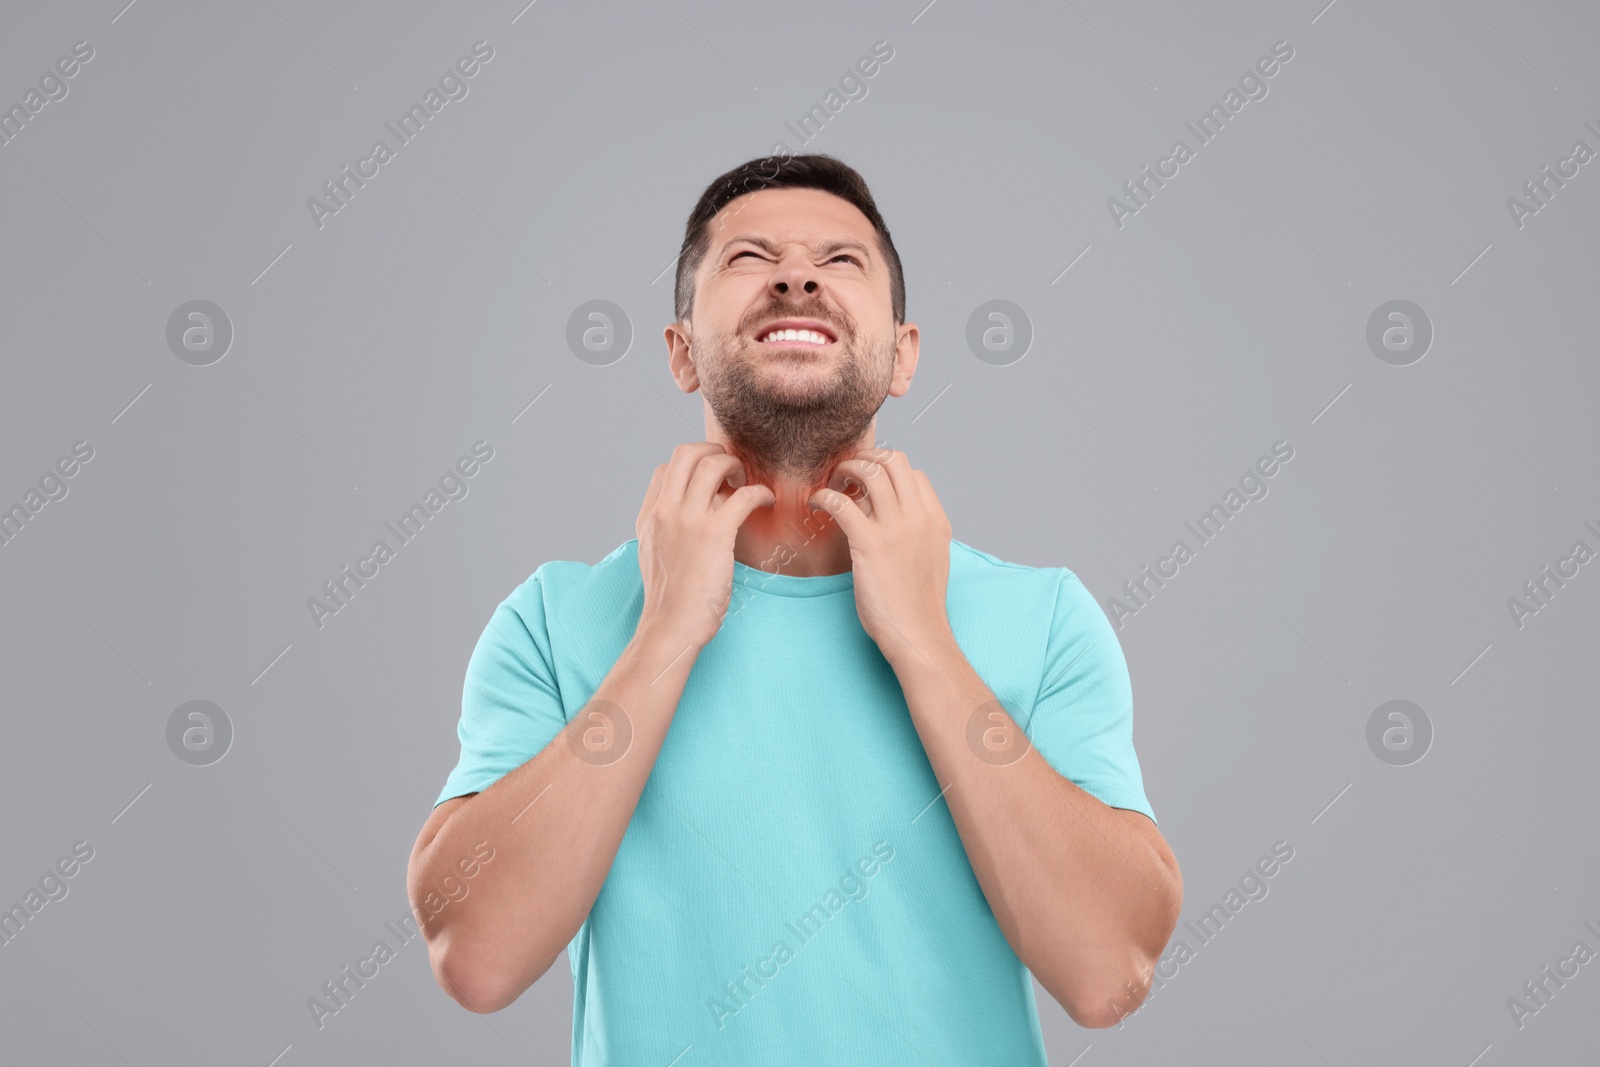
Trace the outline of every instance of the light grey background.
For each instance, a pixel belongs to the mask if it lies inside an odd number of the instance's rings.
[[[95,1064],[567,1063],[572,986],[565,959],[506,1012],[480,1018],[445,997],[415,940],[320,1030],[305,1003],[404,915],[406,855],[454,758],[462,670],[489,610],[545,559],[596,560],[629,537],[650,470],[701,428],[700,401],[674,390],[660,340],[684,218],[707,181],[774,146],[833,153],[864,172],[897,239],[924,354],[912,392],[881,412],[878,435],[930,473],[961,539],[1011,561],[1071,567],[1102,601],[1159,556],[1279,439],[1295,458],[1123,628],[1146,788],[1186,876],[1185,922],[1208,910],[1278,840],[1295,858],[1120,1029],[1082,1031],[1038,991],[1052,1063],[1503,1064],[1586,1062],[1595,1056],[1600,963],[1590,963],[1519,1030],[1505,1002],[1600,923],[1594,832],[1599,564],[1589,564],[1519,629],[1506,601],[1600,522],[1594,311],[1600,161],[1589,164],[1519,229],[1505,202],[1600,123],[1593,5],[1489,0],[1008,4],[519,3],[102,2],[10,4],[0,34],[0,104],[12,105],[79,39],[95,56],[0,154],[4,363],[0,381],[0,503],[9,508],[79,439],[95,456],[0,554],[2,905],[10,907],[79,839],[95,856],[0,954],[0,1027],[8,1061]],[[496,458],[320,631],[305,604],[480,438]],[[495,58],[320,230],[305,204],[481,38]],[[1106,204],[1282,39],[1295,50],[1268,87],[1121,229]],[[220,763],[186,766],[167,748],[167,719],[194,698],[223,707],[236,735]],[[1373,709],[1401,697],[1425,709],[1435,737],[1420,763],[1387,766],[1365,741]],[[1420,304],[1436,333],[1419,363],[1389,366],[1365,342],[1368,316],[1393,298]],[[968,316],[992,298],[1023,307],[1035,333],[1025,359],[994,367],[966,347]],[[567,348],[568,315],[596,298],[625,308],[636,336],[623,359],[594,367]],[[216,302],[235,330],[225,358],[197,368],[168,349],[167,317],[194,298]],[[787,129],[882,39],[895,55],[807,145]],[[864,1062],[920,1062],[891,1035]]]

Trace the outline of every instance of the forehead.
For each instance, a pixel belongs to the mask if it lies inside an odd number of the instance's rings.
[[[740,236],[759,236],[782,242],[793,241],[812,242],[822,238],[855,238],[872,247],[875,231],[870,221],[856,206],[831,193],[811,188],[777,188],[759,190],[738,197],[724,206],[708,227],[711,239],[710,248],[712,254]]]

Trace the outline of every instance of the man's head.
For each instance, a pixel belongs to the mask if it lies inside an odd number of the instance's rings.
[[[918,358],[919,330],[904,321],[905,294],[899,258],[866,184],[855,170],[826,155],[753,159],[710,183],[689,218],[678,265],[675,304],[678,320],[665,329],[672,373],[685,392],[701,388],[712,421],[755,479],[779,475],[817,482],[838,459],[870,444],[874,417],[886,396],[906,393]],[[799,337],[772,334],[774,326],[801,329]],[[806,337],[814,329],[824,343]]]
[[[764,189],[809,188],[829,193],[856,207],[873,230],[877,249],[890,284],[890,306],[895,324],[904,323],[906,298],[901,262],[883,219],[862,176],[851,167],[824,153],[795,156],[772,156],[749,160],[709,183],[689,217],[677,267],[674,295],[676,319],[683,321],[692,318],[699,269],[719,233],[725,241],[728,234],[722,232],[738,212],[723,214],[723,209],[742,196]]]

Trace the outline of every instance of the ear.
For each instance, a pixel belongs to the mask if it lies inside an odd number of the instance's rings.
[[[900,397],[908,391],[918,362],[920,349],[920,331],[915,323],[905,323],[898,328],[894,360],[893,374],[889,390],[891,396]]]
[[[700,384],[691,355],[692,324],[687,320],[666,325],[664,333],[669,355],[669,370],[682,392],[689,393],[698,389]]]

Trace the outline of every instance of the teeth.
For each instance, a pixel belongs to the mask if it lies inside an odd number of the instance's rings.
[[[764,342],[769,343],[783,341],[804,341],[820,345],[829,344],[829,338],[817,331],[805,329],[785,329],[772,331],[760,339]]]

